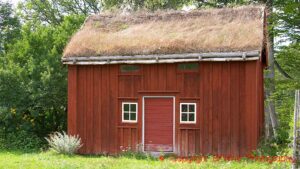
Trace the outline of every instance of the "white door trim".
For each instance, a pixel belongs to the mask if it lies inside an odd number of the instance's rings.
[[[142,144],[143,148],[142,149],[144,153],[145,151],[145,143],[144,145],[145,138],[144,133],[145,135],[145,99],[150,98],[172,98],[173,100],[173,153],[176,152],[175,145],[175,111],[176,113],[175,108],[175,96],[143,96],[142,99]]]

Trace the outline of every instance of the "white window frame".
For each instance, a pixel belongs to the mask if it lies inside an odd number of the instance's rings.
[[[197,110],[197,104],[195,103],[180,103],[180,123],[185,124],[196,124]],[[182,121],[182,113],[188,114],[187,115],[187,120],[188,118],[189,114],[194,113],[194,121]],[[188,105],[188,106],[189,107],[189,105],[195,105],[194,106],[194,110],[196,111],[192,112],[187,111],[189,112],[182,112],[182,105]],[[188,110],[190,109],[188,108]]]
[[[137,123],[138,115],[138,103],[136,102],[122,102],[122,122],[125,123]],[[136,120],[127,120],[124,119],[124,115],[125,111],[124,110],[124,106],[125,104],[129,104],[129,113],[128,111],[129,115],[129,119],[130,119],[130,114],[132,113],[130,109],[130,105],[135,104],[136,106],[136,113],[135,111],[136,115]]]

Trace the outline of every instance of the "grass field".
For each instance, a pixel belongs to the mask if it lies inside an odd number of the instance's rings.
[[[79,168],[88,169],[92,168],[123,169],[150,169],[154,168],[169,169],[201,168],[206,169],[218,168],[227,169],[238,169],[242,168],[249,169],[279,169],[290,168],[290,163],[272,163],[272,164],[260,162],[255,162],[244,160],[239,162],[233,161],[221,161],[215,162],[211,160],[206,161],[199,164],[197,163],[186,163],[174,162],[168,159],[162,161],[150,159],[146,159],[140,160],[135,158],[125,157],[115,157],[93,156],[82,156],[76,155],[74,156],[60,155],[53,152],[29,153],[25,153],[9,151],[0,151],[0,168],[7,169],[74,169]]]

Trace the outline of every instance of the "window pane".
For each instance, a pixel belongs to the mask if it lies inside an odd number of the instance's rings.
[[[131,113],[130,116],[130,120],[136,120],[136,113]]]
[[[181,107],[181,112],[187,112],[188,106],[186,104],[182,104]]]
[[[178,64],[178,69],[181,70],[192,70],[197,71],[199,67],[199,64],[197,63],[181,63],[183,64]]]
[[[140,67],[137,65],[121,65],[121,72],[135,72],[139,71]]]
[[[190,113],[189,116],[189,121],[194,121],[195,119],[194,113]]]
[[[195,112],[195,105],[189,105],[189,112]]]
[[[181,116],[181,121],[187,121],[187,113],[182,113],[181,115],[182,117]]]
[[[132,112],[136,112],[136,104],[131,104],[130,107],[130,111]]]
[[[128,112],[129,110],[129,104],[124,104],[123,107],[124,105],[123,110]]]
[[[124,113],[124,120],[130,120],[129,117],[129,113]]]

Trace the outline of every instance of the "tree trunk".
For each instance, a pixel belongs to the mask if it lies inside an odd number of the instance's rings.
[[[274,54],[274,37],[273,30],[269,30],[269,40],[270,42],[268,55],[269,65],[269,85],[267,91],[267,97],[268,101],[269,113],[270,118],[273,132],[275,137],[276,137],[276,130],[278,127],[278,119],[277,117],[275,104],[273,100],[271,99],[270,98],[275,91],[275,73]],[[267,6],[270,13],[271,15],[273,8],[273,0],[268,0],[267,2]],[[271,25],[272,25],[272,23],[268,23]],[[270,18],[270,15],[269,16]]]
[[[264,136],[265,140],[269,140],[268,139],[273,137],[272,127],[271,123],[270,114],[269,105],[267,104],[265,104],[265,127]]]

